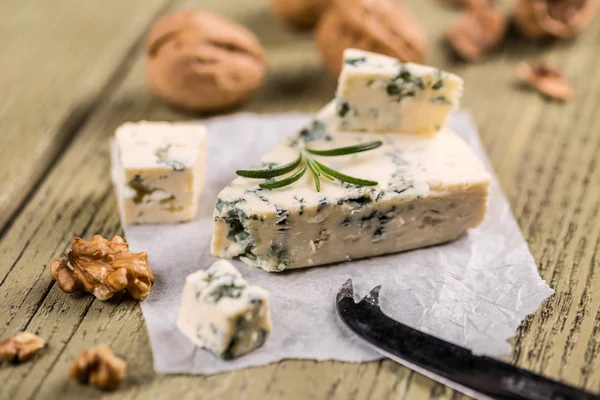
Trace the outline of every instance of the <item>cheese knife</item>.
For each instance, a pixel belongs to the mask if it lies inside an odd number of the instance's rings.
[[[352,282],[349,278],[340,289],[336,298],[336,307],[338,315],[345,325],[379,353],[419,373],[476,399],[516,399],[541,400],[600,399],[600,397],[486,356],[477,356],[467,349],[417,330],[401,323],[384,314],[379,305],[379,293],[382,285],[377,286],[359,302],[355,302]]]

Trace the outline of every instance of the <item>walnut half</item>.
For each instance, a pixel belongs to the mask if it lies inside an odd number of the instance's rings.
[[[125,377],[126,367],[126,362],[115,355],[107,345],[101,345],[84,351],[73,364],[70,371],[70,376],[75,380],[81,383],[89,383],[103,389],[114,389],[122,383]]]
[[[0,343],[0,361],[6,361],[16,363],[27,361],[37,354],[45,345],[45,341],[36,335],[26,332],[19,332],[14,336]]]
[[[89,243],[80,238],[73,238],[72,243],[72,248],[66,252],[71,268],[62,260],[53,260],[50,265],[50,271],[62,291],[69,293],[81,290],[91,293],[99,299],[104,301],[112,297],[115,293],[125,290],[134,298],[138,300],[143,300],[148,296],[150,289],[154,282],[153,272],[148,264],[147,252],[131,253],[127,244],[120,236],[115,236],[110,242],[99,235],[95,235]]]

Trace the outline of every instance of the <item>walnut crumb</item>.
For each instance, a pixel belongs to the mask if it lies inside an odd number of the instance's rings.
[[[45,341],[36,335],[26,332],[20,332],[0,344],[0,361],[6,361],[16,363],[27,361],[37,354],[45,345]]]
[[[516,75],[521,81],[545,95],[555,100],[564,101],[571,99],[573,92],[572,88],[569,82],[565,79],[560,71],[549,67],[541,62],[530,63],[522,62],[516,66]]]
[[[65,292],[70,293],[81,290],[94,294],[99,299],[103,301],[113,297],[115,293],[125,290],[134,298],[138,300],[143,300],[147,297],[154,282],[153,272],[148,264],[147,252],[131,253],[127,243],[118,235],[109,241],[96,234],[89,243],[80,238],[73,238],[72,243],[72,248],[66,252],[71,267],[61,260],[53,260],[50,265],[50,272],[57,281],[59,288]]]
[[[115,355],[107,345],[101,345],[84,351],[73,364],[70,371],[70,376],[75,380],[81,383],[94,385],[102,389],[113,389],[119,386],[124,380],[126,369],[126,362]]]

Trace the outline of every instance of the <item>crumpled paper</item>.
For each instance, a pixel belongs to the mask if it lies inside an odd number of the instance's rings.
[[[211,265],[216,260],[210,254],[213,209],[217,193],[232,180],[236,169],[248,168],[286,137],[297,131],[311,117],[296,114],[270,115],[238,114],[204,121],[208,126],[208,156],[207,179],[197,219],[189,223],[170,225],[125,225],[125,235],[133,252],[146,251],[157,280],[147,300],[141,303],[151,342],[155,371],[162,373],[212,374],[267,364],[290,358],[358,362],[380,359],[381,355],[362,343],[344,327],[335,312],[334,301],[337,291],[348,278],[352,278],[355,290],[361,297],[378,284],[382,284],[381,307],[390,316],[413,327],[471,349],[476,353],[500,358],[511,353],[508,341],[526,315],[534,312],[553,291],[539,276],[535,263],[496,177],[492,180],[489,212],[483,224],[455,242],[430,248],[368,259],[278,273],[270,273],[250,267],[236,260],[234,264],[248,281],[263,287],[270,292],[273,330],[265,345],[252,353],[232,361],[224,361],[191,343],[175,326],[185,278],[188,274]],[[472,148],[493,174],[473,122],[467,111],[454,114],[449,123]]]

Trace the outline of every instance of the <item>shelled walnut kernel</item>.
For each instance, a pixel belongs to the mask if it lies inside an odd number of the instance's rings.
[[[66,252],[71,268],[62,260],[53,260],[50,265],[50,272],[57,281],[59,288],[65,292],[70,293],[81,290],[91,293],[99,299],[103,301],[113,297],[115,293],[125,290],[134,298],[138,300],[143,300],[147,297],[154,282],[154,275],[148,263],[147,252],[131,253],[127,244],[120,236],[114,236],[110,242],[99,235],[95,235],[89,243],[80,238],[73,238],[72,243],[72,248]]]
[[[543,94],[553,99],[561,101],[569,100],[573,94],[572,87],[559,70],[551,68],[541,62],[531,63],[522,62],[517,65],[516,72],[517,77],[526,84]]]
[[[40,352],[40,351],[45,345],[45,341],[36,335],[26,332],[20,332],[0,343],[0,361],[6,361],[16,363],[24,362],[30,359]]]
[[[109,347],[105,345],[101,345],[82,352],[71,368],[70,375],[73,379],[81,383],[94,385],[102,389],[113,389],[119,386],[123,381],[125,377],[126,367],[125,361],[115,355]]]

